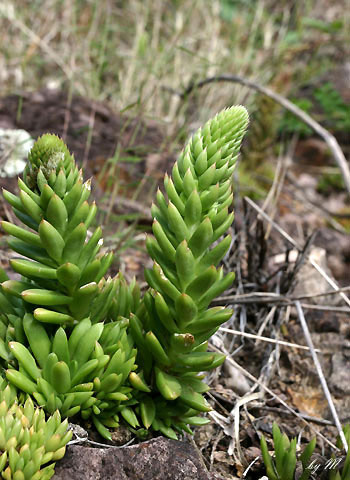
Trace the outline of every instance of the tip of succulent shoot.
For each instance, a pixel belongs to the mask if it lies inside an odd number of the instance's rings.
[[[37,174],[40,168],[47,179],[50,175],[54,170],[57,174],[62,167],[67,171],[69,168],[74,166],[74,159],[63,140],[54,134],[45,134],[37,139],[29,153],[27,166],[25,172],[25,178],[26,182],[30,188],[36,188],[36,182]]]
[[[249,116],[248,112],[245,106],[241,105],[237,105],[229,107],[228,106],[228,110],[235,111],[237,115],[239,113],[240,113],[248,118]]]
[[[230,107],[226,108],[221,111],[212,119],[207,122],[207,123],[211,124],[211,129],[216,130],[218,127],[221,131],[221,133],[225,133],[231,129],[236,130],[242,130],[242,134],[246,129],[249,122],[249,115],[247,110],[244,106],[240,105],[235,105]]]
[[[28,161],[34,166],[40,167],[41,166],[46,166],[50,162],[61,162],[72,157],[68,149],[63,140],[54,134],[45,134],[38,138],[38,140],[34,144],[28,155]]]
[[[247,109],[242,105],[233,105],[235,106],[228,107],[223,110],[216,115],[219,116],[221,115],[226,116],[233,116],[236,118],[240,118],[245,119],[248,123],[249,119],[249,115]]]

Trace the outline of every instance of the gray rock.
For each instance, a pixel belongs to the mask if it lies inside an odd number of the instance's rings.
[[[155,480],[212,480],[204,465],[199,453],[194,446],[187,442],[176,441],[160,437],[143,443],[123,448],[107,448],[103,449],[74,445],[68,446],[65,457],[56,464],[54,480],[142,480],[146,479]]]
[[[6,129],[0,128],[0,177],[17,177],[17,175],[21,174],[26,164],[26,160],[29,152],[35,142],[27,131],[19,129]]]
[[[349,355],[345,355],[346,351],[345,353],[339,352],[332,355],[332,373],[330,379],[330,384],[331,388],[340,393],[344,395],[350,395],[349,372],[350,360]]]

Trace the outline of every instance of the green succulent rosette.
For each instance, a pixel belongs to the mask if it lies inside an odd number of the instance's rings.
[[[117,321],[92,323],[89,317],[80,321],[71,329],[66,326],[57,327],[54,334],[47,330],[45,324],[36,320],[31,312],[23,316],[22,327],[28,346],[18,341],[8,341],[8,361],[6,373],[7,380],[21,391],[31,395],[39,406],[49,413],[59,410],[63,417],[71,417],[79,414],[84,420],[91,417],[99,433],[107,439],[111,439],[108,427],[118,427],[122,417],[127,416],[130,408],[135,402],[132,395],[133,388],[128,383],[129,374],[138,367],[135,363],[137,350],[133,348],[132,337],[127,333],[128,319],[120,316],[119,312],[128,313],[131,303],[128,295],[133,298],[124,280],[119,276],[117,280],[117,292],[121,292],[120,299],[124,305],[112,304],[113,310],[118,317]],[[133,420],[131,426],[137,426]]]

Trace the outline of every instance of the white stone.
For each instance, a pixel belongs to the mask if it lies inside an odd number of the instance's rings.
[[[14,177],[22,173],[26,164],[28,154],[35,142],[27,131],[19,129],[17,130],[11,129],[6,129],[0,128],[0,177]]]

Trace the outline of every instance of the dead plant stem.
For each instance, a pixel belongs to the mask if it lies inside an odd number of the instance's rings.
[[[317,122],[307,113],[286,98],[270,89],[246,78],[236,75],[223,74],[206,78],[198,82],[190,84],[182,93],[169,89],[173,93],[177,93],[183,99],[187,98],[191,92],[211,83],[226,82],[237,83],[259,92],[274,100],[301,120],[318,134],[323,139],[330,149],[337,164],[341,171],[346,189],[350,196],[350,169],[346,159],[335,137]]]
[[[318,376],[332,415],[339,434],[341,440],[343,444],[345,450],[348,451],[348,446],[346,438],[344,433],[330,392],[328,386],[327,382],[323,373],[322,368],[315,351],[309,329],[306,321],[304,315],[300,302],[296,300],[295,304],[298,314],[299,319],[304,333],[305,339],[309,347],[311,355],[315,365]]]

